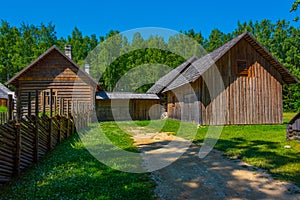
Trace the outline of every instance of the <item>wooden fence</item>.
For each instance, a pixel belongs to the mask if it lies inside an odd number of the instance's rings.
[[[0,124],[3,124],[8,122],[8,116],[7,112],[0,112]]]
[[[299,113],[287,124],[286,133],[286,139],[288,140],[295,139],[300,140],[300,113]]]
[[[33,163],[37,163],[43,155],[54,148],[60,142],[81,129],[86,127],[91,119],[90,116],[90,107],[77,102],[78,105],[66,109],[60,108],[60,112],[54,116],[52,116],[53,112],[51,104],[50,109],[50,114],[46,116],[45,109],[43,109],[43,113],[39,113],[38,104],[39,106],[38,97],[35,100],[35,113],[31,115],[31,104],[28,105],[28,114],[21,116],[17,113],[15,117],[13,114],[12,107],[8,108],[8,122],[4,124],[0,125],[0,183],[1,185],[9,181],[14,177],[19,175],[24,169]]]

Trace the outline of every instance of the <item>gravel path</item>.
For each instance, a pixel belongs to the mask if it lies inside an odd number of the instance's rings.
[[[222,152],[214,150],[207,156],[203,159],[198,158],[199,146],[192,144],[184,154],[177,160],[170,165],[162,169],[152,172],[152,178],[157,184],[155,191],[157,199],[165,200],[184,199],[246,199],[300,199],[300,188],[290,183],[275,180],[265,171],[249,165],[239,160],[230,160],[222,156]],[[143,156],[153,150],[163,147],[170,141],[182,140],[182,138],[178,138],[167,133],[143,133],[143,130],[129,130],[133,134],[133,138]],[[149,164],[146,159],[143,167],[147,167]]]

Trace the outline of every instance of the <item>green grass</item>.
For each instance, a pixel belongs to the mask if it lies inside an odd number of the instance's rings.
[[[121,172],[106,166],[95,159],[85,148],[78,135],[75,135],[70,138],[59,145],[42,159],[38,165],[33,165],[32,168],[23,173],[21,177],[16,179],[9,185],[0,191],[0,199],[142,199],[154,199],[154,182],[150,179],[149,174],[137,174]],[[225,126],[215,148],[224,151],[224,155],[233,158],[240,158],[246,162],[255,166],[266,169],[276,178],[293,182],[300,186],[300,143],[295,141],[285,141],[285,124],[281,125],[254,125],[232,126]],[[192,123],[181,122],[174,120],[156,120],[152,121],[135,121],[134,123],[138,126],[151,129],[156,131],[177,133],[180,126],[185,138],[191,138],[191,133],[196,130],[195,143],[200,145],[204,140],[208,127],[203,126],[198,128]],[[133,126],[127,122],[123,122],[118,125],[113,122],[104,122],[100,124],[101,130],[105,131],[107,137],[115,144],[122,149],[133,152],[137,151],[129,135],[118,127],[121,126],[125,127]],[[296,114],[294,113],[289,113],[284,115],[284,121],[286,122]],[[292,149],[285,149],[284,145],[290,145]],[[97,128],[93,128],[97,132]]]
[[[266,169],[275,177],[282,180],[292,181],[293,182],[300,186],[300,143],[295,141],[285,141],[285,125],[249,125],[247,126],[225,126],[221,135],[215,147],[217,149],[224,151],[224,154],[232,158],[239,158],[248,163],[261,168]],[[205,136],[205,129],[199,129],[198,133],[195,139],[195,143],[202,143]],[[284,145],[290,145],[292,149],[285,149]]]
[[[283,119],[284,123],[288,123],[297,113],[289,112],[283,114]]]
[[[19,178],[15,180],[9,185],[0,191],[0,199],[141,199],[153,199],[153,190],[154,184],[150,179],[148,174],[137,174],[121,172],[108,167],[97,160],[86,150],[78,135],[74,135],[59,145],[42,159],[38,165],[34,165],[31,169],[25,171]],[[131,138],[124,131],[120,130],[116,124],[112,122],[101,123],[102,128],[106,129],[108,137],[121,148],[132,151],[136,151],[136,147],[134,147]]]
[[[0,106],[0,112],[7,112],[7,107],[3,106]]]

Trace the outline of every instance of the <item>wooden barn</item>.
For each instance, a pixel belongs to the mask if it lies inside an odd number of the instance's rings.
[[[103,121],[109,121],[113,120],[117,121],[122,120],[139,120],[158,119],[161,117],[162,109],[162,99],[155,94],[136,93],[116,92],[110,93],[102,91],[96,94],[96,106],[97,116],[98,120]]]
[[[166,96],[168,117],[185,121],[192,121],[198,124],[203,125],[242,124],[278,124],[283,123],[282,114],[283,114],[282,103],[282,88],[283,84],[291,84],[300,82],[281,64],[249,33],[245,32],[214,51],[206,55],[201,58],[193,57],[188,60],[164,76],[153,85],[147,92]]]
[[[56,46],[53,46],[25,68],[8,81],[7,84],[14,85],[18,103],[21,110],[21,115],[27,112],[27,106],[30,100],[34,104],[35,94],[37,90],[40,101],[39,102],[45,102],[45,105],[41,105],[42,103],[38,106],[40,111],[43,107],[49,108],[51,101],[53,106],[57,108],[60,103],[64,105],[64,108],[71,108],[72,102],[89,104],[94,107],[95,101],[95,93],[101,89],[97,82],[95,81],[71,59],[71,51],[70,46],[66,46],[66,52],[64,53],[59,50]]]

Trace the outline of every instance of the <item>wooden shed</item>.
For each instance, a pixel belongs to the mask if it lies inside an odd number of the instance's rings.
[[[73,102],[82,103],[88,103],[93,106],[95,102],[95,92],[101,90],[101,88],[96,81],[95,81],[72,60],[70,56],[70,52],[68,52],[69,56],[66,55],[55,46],[53,46],[34,61],[9,80],[7,84],[14,85],[17,98],[17,103],[21,104],[21,115],[27,112],[28,99],[30,98],[34,105],[35,92],[38,91],[40,101],[41,103],[45,99],[46,108],[50,106],[51,97],[52,99],[53,105],[57,107],[60,102],[64,104],[65,107]],[[39,110],[42,106],[40,102]],[[51,90],[53,94],[49,94]],[[29,98],[29,93],[31,94]]]
[[[194,57],[191,58],[164,76],[148,90],[148,93],[162,94],[166,96],[168,117],[186,121],[191,121],[201,125],[243,124],[278,124],[283,123],[282,114],[283,114],[282,103],[282,84],[291,84],[300,82],[281,64],[250,34],[245,32],[214,51],[200,58]]]
[[[110,93],[102,91],[96,94],[96,107],[97,117],[99,121],[110,121],[115,120],[113,121],[128,120],[142,120],[155,119],[159,119],[163,111],[161,106],[162,100],[158,95],[154,94],[137,93],[117,92]]]

